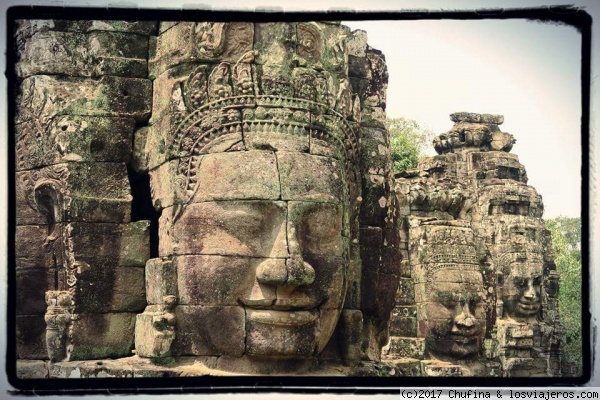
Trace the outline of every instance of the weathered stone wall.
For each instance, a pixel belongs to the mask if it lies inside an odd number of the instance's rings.
[[[149,22],[30,20],[19,22],[15,33],[17,58],[16,71],[18,90],[15,125],[16,137],[17,226],[16,231],[17,354],[20,359],[97,359],[131,355],[135,316],[146,304],[143,281],[145,260],[149,257],[148,221],[131,222],[131,197],[127,166],[131,159],[133,134],[136,125],[145,123],[151,112],[151,82],[147,77],[147,59],[149,35],[156,29],[156,24]]]
[[[504,118],[498,115],[466,113],[454,113],[450,118],[456,123],[450,131],[434,139],[434,147],[440,155],[423,159],[416,170],[409,171],[396,181],[396,191],[400,205],[403,266],[410,277],[398,292],[390,329],[391,342],[383,357],[399,367],[400,375],[456,375],[559,376],[561,326],[558,316],[558,283],[548,231],[544,229],[542,199],[533,187],[527,185],[526,171],[516,155],[509,153],[515,141],[512,135],[498,129]],[[454,226],[458,223],[470,232],[474,250],[473,257],[483,278],[480,290],[485,313],[481,315],[476,301],[460,312],[445,314],[439,310],[452,310],[455,303],[446,301],[438,294],[445,290],[457,298],[469,298],[469,291],[464,280],[445,277],[441,289],[434,285],[419,286],[422,257],[433,245],[431,235],[422,231],[427,224]],[[468,270],[473,262],[466,262],[468,251],[462,250],[459,244],[461,235],[449,233],[446,243],[437,249],[437,268],[447,269],[449,264],[458,270]],[[441,332],[436,323],[432,331],[431,304],[440,304],[433,312],[439,321],[445,320],[448,328]],[[470,351],[475,342],[476,326],[485,327],[485,340],[479,341],[477,351]],[[455,335],[443,336],[452,331]]]

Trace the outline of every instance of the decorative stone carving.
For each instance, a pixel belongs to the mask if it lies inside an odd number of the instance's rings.
[[[50,361],[55,362],[67,360],[69,356],[68,341],[69,343],[69,330],[71,323],[72,298],[70,292],[61,291],[48,291],[46,294],[46,302],[48,307],[44,318],[47,324],[46,333],[46,344]]]
[[[138,314],[136,322],[136,329],[135,333],[136,339],[136,352],[139,356],[153,358],[163,358],[171,355],[171,347],[176,335],[175,327],[176,323],[176,317],[172,312],[177,300],[175,296],[170,295],[164,297],[161,305],[152,305],[147,307],[143,314]]]

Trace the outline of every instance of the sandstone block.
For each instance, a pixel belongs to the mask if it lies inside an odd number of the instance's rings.
[[[297,133],[292,134],[280,132],[271,132],[263,128],[259,125],[249,125],[249,132],[244,131],[244,137],[245,143],[248,149],[286,151],[309,152],[309,138],[308,131],[303,128]]]
[[[248,200],[250,201],[213,201],[198,203],[188,205],[176,224],[168,229],[170,222],[169,209],[164,211],[159,224],[161,233],[164,240],[160,240],[160,254],[164,256],[172,254],[202,254],[265,257],[283,257],[287,256],[286,225],[287,209],[286,204],[282,202]]]
[[[378,248],[383,247],[383,232],[382,228],[375,226],[360,226],[360,243],[361,247]]]
[[[115,360],[107,360],[97,361],[92,361],[64,362],[53,363],[49,365],[49,376],[52,378],[61,378],[65,379],[80,378],[88,379],[97,378],[133,378],[133,372],[132,367],[126,363]]]
[[[214,23],[210,22],[181,22],[158,35],[155,54],[151,53],[149,66],[150,76],[157,76],[164,71],[174,66],[182,63],[203,61],[208,62],[225,61],[234,63],[253,48],[254,24],[245,22]]]
[[[290,62],[296,50],[297,45],[296,32],[296,24],[288,23],[279,23],[267,22],[265,23],[256,23],[254,29],[255,39],[254,50],[258,52],[255,62],[260,65],[265,64],[289,65]]]
[[[401,276],[401,269],[402,263],[401,259],[400,250],[396,248],[390,247],[383,247],[382,252],[382,260],[380,266],[380,272],[384,274]],[[405,276],[407,271],[404,271]]]
[[[45,361],[37,360],[17,360],[17,365],[16,374],[19,379],[44,379],[48,378],[48,366]]]
[[[135,339],[136,355],[153,359],[165,358],[171,356],[171,345],[176,334],[172,326],[175,321],[173,313],[165,313],[164,306],[148,306],[143,313],[136,315]]]
[[[421,371],[421,364],[419,360],[411,359],[404,359],[400,360],[395,360],[391,363],[395,371],[395,376],[406,377],[418,377],[422,376]],[[386,360],[388,364],[391,361]]]
[[[394,306],[394,295],[398,288],[398,277],[393,275],[387,275],[379,273],[363,271],[361,286],[361,307],[364,313],[374,317],[381,318],[387,320],[390,312]]]
[[[363,200],[360,212],[360,221],[362,225],[383,226],[385,218],[387,215],[389,204],[389,182],[387,181],[385,176],[370,174],[363,175],[362,184],[362,194]]]
[[[260,285],[256,280],[256,268],[269,259],[250,257],[237,257],[210,255],[200,256],[176,256],[179,297],[179,304],[188,305],[201,305],[238,306],[240,299],[270,304],[275,301],[275,288],[267,285]],[[281,263],[280,269],[285,270],[285,259],[274,259],[271,261]]]
[[[254,199],[277,200],[280,196],[279,182],[275,157],[272,152],[258,151],[249,151],[245,152],[237,152],[201,155],[199,160],[199,164],[193,165],[191,178],[194,189],[183,195],[181,186],[175,188],[175,184],[181,182],[185,185],[186,176],[178,172],[180,167],[185,168],[185,164],[180,164],[177,160],[166,163],[150,173],[152,189],[156,207],[166,208],[173,204],[178,204],[189,195],[193,202],[198,202],[216,200],[235,200]],[[175,193],[180,193],[176,198]]]
[[[334,158],[316,156],[308,154],[291,152],[284,152],[282,151],[277,153],[277,158],[279,173],[281,184],[281,194],[283,200],[303,200],[333,202],[344,202],[344,185],[340,162]]]
[[[133,144],[131,160],[131,165],[134,170],[135,171],[140,174],[147,174],[149,170],[149,156],[145,150],[148,138],[149,131],[149,127],[142,127],[134,131],[133,138]]]
[[[131,21],[109,20],[17,20],[17,35],[28,37],[38,32],[45,32],[50,30],[59,31],[84,32],[99,31],[122,32],[143,35],[151,35],[155,34],[157,27],[157,22],[153,21]]]
[[[149,305],[164,304],[163,297],[170,295],[178,296],[176,268],[171,260],[167,259],[154,258],[147,261],[145,269],[146,298]]]
[[[382,260],[382,248],[365,247],[361,246],[361,253],[362,267],[363,273],[369,274],[374,273],[379,273]]]
[[[80,360],[91,360],[107,358],[116,358],[129,356],[133,347],[134,339],[135,317],[136,313],[121,312],[123,313],[89,314],[79,314],[77,320],[73,322],[72,332],[73,338],[73,346],[70,359],[73,361]]]
[[[209,64],[189,63],[185,63],[168,69],[157,76],[153,83],[153,93],[152,114],[150,122],[154,123],[160,119],[167,113],[172,111],[181,112],[192,111],[193,105],[208,104],[207,81],[213,66]],[[191,99],[192,94],[199,97]],[[192,82],[194,75],[196,79]]]
[[[138,120],[145,120],[151,112],[151,81],[146,79],[104,76],[97,80],[82,78],[40,75],[26,78],[22,82],[16,102],[17,114],[15,122],[19,123],[34,119],[50,118],[61,115],[111,116],[116,117],[129,117]]]
[[[396,304],[401,305],[409,305],[414,304],[415,300],[415,285],[410,278],[400,278],[398,285],[398,290],[396,296]]]
[[[316,350],[316,324],[310,322],[303,324],[299,324],[295,320],[290,324],[289,319],[294,318],[293,313],[270,310],[248,310],[246,322],[248,334],[246,338],[246,353],[251,356],[262,357],[266,357],[279,356],[285,358],[307,358],[314,354]],[[281,324],[275,324],[271,322],[275,320],[281,320]]]
[[[66,216],[67,220],[87,222],[128,222],[130,218],[130,211],[132,198],[125,164],[117,163],[77,163],[67,165],[69,171],[66,180],[66,184],[71,195],[71,207]]]
[[[56,269],[44,268],[42,269],[36,268],[34,269],[20,269],[16,271],[16,311],[17,315],[25,315],[44,314],[46,310],[45,291],[56,289],[55,275]]]
[[[25,225],[16,227],[15,245],[16,269],[28,269],[32,268],[39,269],[45,268],[48,269],[55,268],[62,265],[63,261],[63,253],[62,242],[60,238],[56,240],[46,242],[50,232],[48,225]],[[57,231],[60,231],[60,226]]]
[[[361,310],[343,310],[340,316],[340,320],[339,324],[340,329],[338,338],[343,358],[347,360],[357,360],[361,358],[363,316]]]
[[[25,172],[17,172],[15,178],[15,187],[16,223],[18,225],[36,225],[41,226],[49,224],[48,218],[40,211],[35,202],[33,192],[35,183],[35,179],[29,171]]]
[[[38,315],[16,316],[16,340],[17,346],[16,350],[17,358],[22,359],[48,359],[48,356],[46,348],[46,323],[44,319],[44,314]]]
[[[347,48],[348,46],[348,52],[350,56],[359,57],[366,57],[366,53],[368,37],[367,32],[363,30],[357,29],[359,30],[352,31],[348,39]]]
[[[384,108],[380,106],[368,106],[363,103],[363,107],[361,113],[361,126],[382,129],[386,129],[386,114]],[[376,92],[371,98],[373,99],[373,103],[382,101],[381,98],[383,91],[381,92]]]
[[[103,264],[125,267],[143,267],[150,256],[149,221],[138,221],[126,224],[93,223],[73,222],[68,225],[67,229],[74,253],[75,259],[92,265]]]
[[[421,362],[424,376],[433,377],[460,377],[465,376],[466,368],[446,362],[442,362],[435,360],[427,360]]]
[[[215,307],[195,306],[177,306],[175,312],[177,320],[177,335],[173,344],[173,355],[225,355],[239,357],[243,354],[245,347],[245,313],[242,307],[219,306]]]
[[[146,304],[144,274],[144,267],[121,267],[103,264],[81,264],[76,272],[77,282],[75,288],[75,313],[121,312],[125,311],[134,312],[142,311]]]
[[[400,337],[390,336],[389,348],[388,358],[393,354],[395,358],[405,358],[422,359],[425,349],[425,339],[416,338]]]
[[[351,35],[349,28],[343,25],[333,25],[325,23],[318,23],[323,33],[323,43],[321,60],[326,70],[334,72],[335,78],[348,76],[348,58],[349,54],[348,47],[348,40]],[[334,93],[338,93],[336,89]]]
[[[125,33],[102,31],[93,31],[87,34],[70,32],[44,31],[39,32],[26,40],[18,42],[16,71],[18,77],[23,78],[34,75],[68,75],[73,76],[96,77],[103,75],[123,76],[131,78],[137,77],[144,78],[147,73],[148,37]]]
[[[287,237],[290,254],[301,251],[304,256],[310,255],[328,257],[343,257],[347,255],[348,248],[347,229],[345,224],[342,206],[338,204],[310,202],[308,201],[289,201],[288,206]]]
[[[390,322],[390,336],[398,336],[417,337],[417,308],[414,306],[396,306],[392,311]]]
[[[118,118],[83,116],[66,115],[42,120],[32,120],[16,125],[17,145],[17,170],[31,169],[49,165],[67,162],[128,162],[131,157],[132,147],[131,142],[135,120],[128,118]]]
[[[488,114],[483,114],[463,112],[458,112],[450,114],[450,119],[454,122],[465,122],[480,123],[489,124],[500,125],[504,122],[504,118],[502,115]]]
[[[391,169],[391,160],[389,144],[389,133],[385,130],[365,127],[361,127],[359,131],[361,147],[360,153],[362,170],[362,174],[386,175],[390,173]]]

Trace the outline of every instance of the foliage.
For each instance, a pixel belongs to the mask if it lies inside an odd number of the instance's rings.
[[[565,353],[571,361],[575,363],[574,375],[580,375],[582,370],[582,328],[581,323],[582,317],[581,308],[582,300],[581,283],[582,279],[581,270],[581,218],[562,217],[546,220],[546,228],[550,230],[557,269],[560,274],[559,305],[561,320],[566,332],[565,337]]]
[[[391,156],[393,164],[393,173],[397,174],[416,167],[420,158],[424,156],[425,149],[431,146],[431,142],[434,136],[433,132],[423,126],[414,120],[400,117],[388,119],[387,126],[390,133],[390,138]]]

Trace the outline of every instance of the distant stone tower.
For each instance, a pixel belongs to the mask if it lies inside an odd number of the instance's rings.
[[[535,189],[527,184],[526,171],[516,155],[509,153],[515,141],[514,136],[498,129],[504,118],[500,115],[465,113],[455,113],[450,116],[455,123],[450,131],[435,138],[433,144],[439,155],[423,159],[415,170],[408,171],[396,180],[396,194],[399,205],[401,262],[401,280],[390,327],[391,342],[384,351],[384,358],[395,363],[402,375],[454,376],[468,375],[539,376],[552,376],[560,374],[560,324],[558,316],[558,276],[554,263],[549,232],[544,228],[542,199]],[[431,269],[438,271],[470,270],[475,258],[483,278],[482,296],[475,296],[477,289],[454,272],[446,272],[447,277],[436,276],[435,285],[419,278],[419,271]],[[485,338],[477,351],[473,351],[479,317],[479,300],[485,307]],[[442,241],[433,239],[426,226],[446,225],[447,237]],[[458,243],[466,236],[472,235],[474,250],[463,249]],[[448,333],[431,328],[442,325],[445,318]],[[432,310],[431,304],[439,304],[439,310]]]

